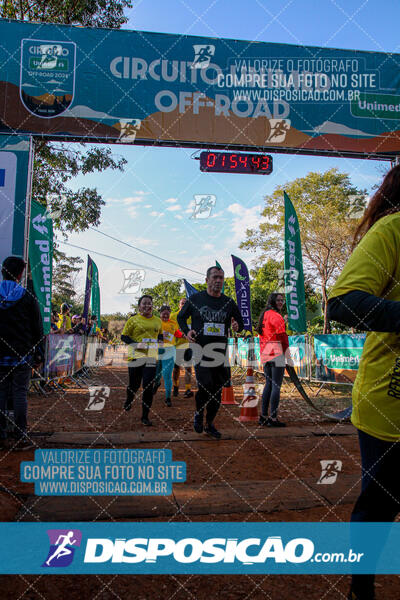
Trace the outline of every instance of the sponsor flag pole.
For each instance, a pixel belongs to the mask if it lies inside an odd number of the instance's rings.
[[[52,287],[53,242],[53,224],[51,219],[47,215],[46,207],[32,200],[30,212],[31,217],[30,222],[29,245],[29,261],[32,278],[34,292],[38,300],[43,324],[43,331],[45,335],[49,334],[51,329],[51,309]]]
[[[93,316],[94,314],[97,318],[97,325],[100,329],[101,325],[100,297],[99,276],[97,265],[92,259],[92,283],[91,306],[91,311]]]
[[[92,281],[93,273],[93,261],[88,254],[87,265],[87,270],[85,290],[83,316],[85,320],[86,326],[88,322],[89,305],[91,296]]]
[[[297,215],[294,207],[288,195],[284,191],[285,215],[284,246],[285,250],[284,261],[284,281],[289,327],[292,331],[302,333],[307,330],[306,319],[305,293],[300,230]]]

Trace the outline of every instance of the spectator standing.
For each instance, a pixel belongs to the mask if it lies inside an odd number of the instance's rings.
[[[0,442],[3,447],[9,447],[9,442],[7,438],[7,407],[12,404],[14,411],[14,436],[16,440],[14,448],[26,449],[32,446],[27,435],[27,396],[32,368],[37,368],[43,361],[44,354],[42,318],[37,300],[34,295],[30,294],[20,283],[26,265],[22,258],[15,256],[10,256],[3,261],[2,268],[2,274],[3,280],[0,284]]]
[[[70,330],[72,326],[70,314],[70,307],[67,303],[63,303],[60,308],[60,313],[58,316],[58,321],[57,326],[61,333],[65,333],[69,330]]]
[[[286,324],[281,312],[284,305],[284,295],[277,293],[271,293],[268,298],[266,307],[260,317],[257,329],[259,334],[260,348],[260,355],[266,381],[262,396],[262,413],[259,419],[259,424],[263,426],[282,427],[286,426],[286,424],[278,420],[277,416],[280,398],[280,392],[285,369],[285,354],[289,346],[289,342],[286,330]]]

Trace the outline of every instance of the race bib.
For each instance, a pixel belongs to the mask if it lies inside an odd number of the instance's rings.
[[[223,323],[204,323],[204,329],[203,331],[204,335],[211,336],[224,336],[225,326]]]
[[[174,338],[174,335],[172,333],[165,331],[164,330],[163,336],[165,341],[172,342]]]
[[[157,340],[152,338],[143,338],[142,340],[137,346],[138,349],[145,349],[156,348],[157,346]]]

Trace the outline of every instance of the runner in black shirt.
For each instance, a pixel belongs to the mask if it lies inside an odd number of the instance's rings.
[[[222,387],[231,378],[225,364],[228,331],[229,327],[234,331],[240,331],[245,327],[237,304],[230,298],[221,293],[224,280],[224,271],[216,267],[210,267],[207,271],[207,290],[192,295],[184,305],[177,317],[179,327],[183,333],[187,335],[190,342],[194,342],[203,348],[203,355],[200,362],[194,353],[195,371],[198,387],[196,395],[196,411],[194,419],[194,428],[197,433],[203,432],[203,415],[206,407],[206,424],[204,431],[218,440],[221,436],[220,432],[214,427],[213,422],[220,406]],[[191,316],[191,330],[187,324],[187,320]],[[211,343],[213,347],[213,355],[211,358]]]

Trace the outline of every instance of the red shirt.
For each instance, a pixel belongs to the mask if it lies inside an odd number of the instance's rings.
[[[289,341],[286,332],[286,325],[282,316],[274,310],[269,310],[264,313],[262,332],[259,337],[260,343],[260,348],[261,362],[264,363],[269,361],[280,355],[284,354],[289,346]]]

